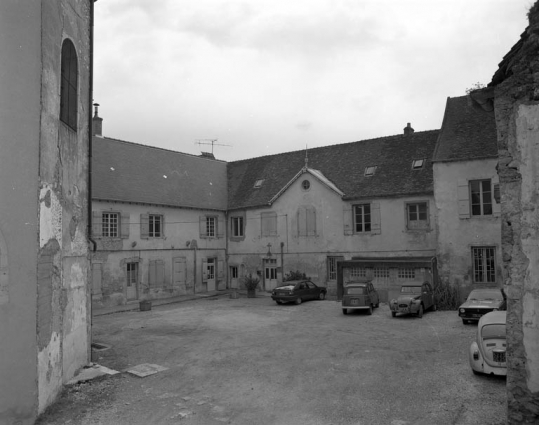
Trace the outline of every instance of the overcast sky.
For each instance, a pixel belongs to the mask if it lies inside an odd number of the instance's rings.
[[[416,132],[440,128],[447,97],[460,96],[477,83],[488,84],[503,57],[518,40],[527,25],[526,13],[534,0],[99,0],[95,5],[94,101],[100,104],[104,136],[199,155],[201,151],[211,151],[212,147],[195,143],[216,139],[213,151],[216,158],[231,161],[265,155],[399,134],[409,121]]]

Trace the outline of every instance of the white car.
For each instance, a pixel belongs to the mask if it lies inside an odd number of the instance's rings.
[[[471,345],[469,355],[469,359],[470,365],[474,374],[487,374],[507,376],[506,353],[506,311],[493,311],[482,316],[478,322],[477,335],[476,340]]]

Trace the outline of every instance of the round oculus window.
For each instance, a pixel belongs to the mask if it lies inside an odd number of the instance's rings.
[[[310,189],[310,182],[308,180],[304,180],[302,183],[302,189],[306,191]]]

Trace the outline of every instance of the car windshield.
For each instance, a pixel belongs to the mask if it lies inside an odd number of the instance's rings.
[[[485,339],[490,339],[494,338],[501,339],[499,338],[505,339],[506,337],[506,325],[504,324],[491,324],[483,326],[483,327],[481,331],[482,337],[485,341]]]
[[[366,292],[366,288],[364,287],[350,287],[346,289],[348,295],[358,295],[365,294]]]
[[[410,293],[417,294],[421,293],[421,286],[403,286],[401,289],[401,293]]]
[[[468,300],[475,301],[489,301],[496,300],[503,301],[503,296],[500,290],[473,290],[468,297]]]

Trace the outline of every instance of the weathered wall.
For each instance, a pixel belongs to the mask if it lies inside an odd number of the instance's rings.
[[[42,11],[42,73],[39,181],[39,223],[37,336],[38,340],[38,408],[40,412],[53,401],[65,382],[72,378],[77,370],[88,363],[90,322],[89,318],[88,281],[89,267],[86,233],[87,228],[88,124],[90,62],[90,0],[63,1],[43,2]],[[60,76],[62,43],[67,37],[72,41],[76,49],[78,62],[78,118],[76,131],[59,121],[60,109]]]
[[[120,213],[123,233],[119,238],[96,237],[97,251],[91,254],[95,272],[101,275],[94,277],[94,289],[93,299],[96,306],[123,304],[128,301],[126,285],[126,262],[137,262],[139,268],[137,298],[165,298],[189,293],[208,291],[207,283],[203,281],[203,261],[207,258],[217,258],[220,266],[217,277],[216,289],[226,289],[225,251],[226,247],[224,227],[226,222],[224,213],[204,210],[182,209],[144,205],[96,201],[91,205],[95,216],[108,211]],[[141,239],[141,214],[161,214],[164,218],[163,237]],[[216,238],[200,238],[200,217],[206,215],[218,215],[218,226],[223,227],[223,236]],[[156,287],[149,286],[149,261],[162,261],[164,265],[164,281],[162,286]],[[185,282],[179,285],[174,278],[174,259],[182,259],[185,265]],[[99,225],[97,219],[94,224]]]
[[[507,334],[508,344],[508,371],[507,380],[508,402],[508,424],[539,423],[539,286],[537,277],[539,270],[539,225],[538,214],[539,173],[537,166],[539,159],[539,5],[537,2],[530,12],[530,24],[522,38],[519,49],[517,44],[501,65],[506,68],[501,78],[499,72],[495,76],[495,109],[498,134],[499,162],[502,202],[502,237],[504,266],[507,270],[506,291],[508,298]]]
[[[8,0],[0,2],[0,58],[0,117],[0,209],[0,342],[0,424],[33,424],[37,410],[37,401],[36,292],[36,278],[38,223],[37,207],[40,116],[41,68],[39,59],[41,55],[41,3],[33,0]]]
[[[470,292],[473,284],[471,246],[494,246],[496,250],[496,269],[497,279],[495,285],[500,287],[503,283],[503,279],[501,239],[501,219],[500,214],[496,213],[491,216],[460,218],[459,213],[459,206],[458,187],[459,181],[482,179],[491,179],[497,183],[498,179],[496,168],[497,164],[497,159],[486,160],[435,163],[433,167],[438,236],[437,249],[438,271],[441,281],[458,286],[461,298],[464,299]]]

